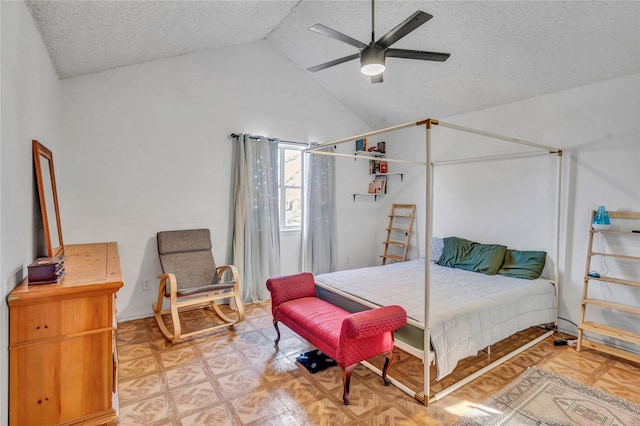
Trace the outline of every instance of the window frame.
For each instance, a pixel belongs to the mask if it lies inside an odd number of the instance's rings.
[[[280,232],[291,233],[297,233],[301,232],[302,226],[302,211],[300,216],[301,220],[300,225],[296,226],[287,225],[286,220],[286,195],[287,189],[298,189],[300,192],[300,209],[302,210],[302,206],[303,184],[304,180],[302,175],[303,171],[303,167],[302,163],[304,156],[302,152],[307,146],[304,144],[296,144],[284,142],[278,142],[278,191],[279,213],[279,222]],[[293,151],[300,151],[300,186],[285,185],[285,154],[286,150]]]

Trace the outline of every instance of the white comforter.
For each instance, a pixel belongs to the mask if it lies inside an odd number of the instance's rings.
[[[545,279],[530,280],[478,273],[431,264],[430,324],[431,344],[436,356],[437,378],[440,379],[453,371],[459,360],[469,356],[476,356],[478,351],[519,331],[535,325],[554,322],[556,318],[556,300],[554,286]],[[380,306],[391,305],[401,305],[407,312],[408,317],[424,325],[424,258],[382,266],[377,266],[317,275],[316,282],[342,291]]]

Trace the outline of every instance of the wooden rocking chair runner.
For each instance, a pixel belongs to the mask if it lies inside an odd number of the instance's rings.
[[[171,342],[224,327],[230,327],[244,319],[244,308],[240,297],[238,272],[234,265],[216,266],[213,256],[209,229],[194,229],[196,230],[166,231],[157,233],[158,250],[161,264],[164,273],[158,276],[159,282],[157,303],[152,304],[155,318],[162,333]],[[182,334],[179,312],[209,305],[224,323]],[[236,320],[224,314],[216,302],[234,299],[236,311]],[[173,332],[169,329],[162,316],[170,313]],[[169,309],[162,310],[164,297],[169,299],[170,305]],[[230,273],[232,280],[223,282],[223,278]]]

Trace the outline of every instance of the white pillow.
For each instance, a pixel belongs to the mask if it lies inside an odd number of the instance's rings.
[[[444,239],[436,237],[431,237],[430,252],[430,262],[437,262],[441,256],[444,246]]]

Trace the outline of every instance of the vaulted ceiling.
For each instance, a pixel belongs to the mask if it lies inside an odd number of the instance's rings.
[[[358,52],[357,48],[309,31],[310,26],[321,23],[367,44],[371,39],[371,1],[333,1],[316,0],[206,1],[26,1],[59,77],[63,79],[172,56],[265,40],[334,96],[373,125],[392,124],[427,117],[446,117],[640,72],[640,2],[623,1],[375,1],[376,40],[418,10],[432,14],[433,18],[395,44],[394,48],[449,52],[452,56],[445,62],[431,62],[388,57],[383,84],[373,84],[360,72],[357,59],[316,73],[305,71],[309,67]]]

